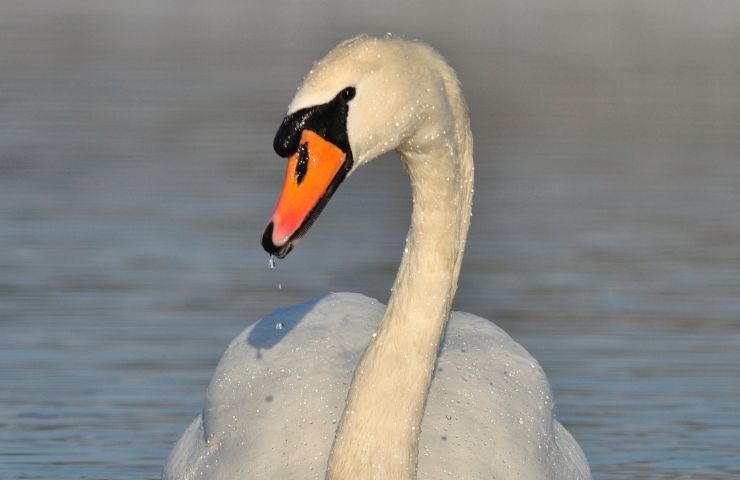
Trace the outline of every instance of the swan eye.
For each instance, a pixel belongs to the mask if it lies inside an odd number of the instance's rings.
[[[308,159],[309,161],[307,143],[305,143],[300,145],[297,152],[298,156],[295,169],[296,181],[299,186],[302,182],[308,169]]]
[[[340,94],[343,100],[345,101],[349,101],[353,99],[355,97],[356,91],[355,87],[349,87],[345,88]]]

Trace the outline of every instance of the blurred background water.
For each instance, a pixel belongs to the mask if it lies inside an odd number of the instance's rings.
[[[425,39],[441,51],[458,71],[469,101],[476,143],[477,179],[474,219],[455,308],[483,315],[502,326],[540,360],[553,385],[559,418],[581,443],[597,479],[705,479],[740,478],[740,3],[734,1],[508,0],[456,2],[324,1],[317,2],[5,0],[0,3],[0,478],[109,479],[156,478],[172,445],[201,407],[209,375],[230,339],[269,311],[331,291],[358,291],[385,301],[398,263],[410,209],[408,181],[394,157],[379,160],[347,180],[299,248],[270,272],[258,239],[278,193],[285,165],[271,150],[272,138],[298,83],[314,61],[341,40],[363,32],[392,32]]]

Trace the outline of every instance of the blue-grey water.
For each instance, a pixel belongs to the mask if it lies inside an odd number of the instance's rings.
[[[408,181],[394,157],[380,159],[347,180],[299,248],[271,272],[257,240],[276,199],[285,164],[271,150],[272,136],[300,79],[314,61],[338,41],[361,32],[395,32],[429,40],[457,67],[469,100],[476,142],[477,182],[473,224],[455,308],[486,316],[503,327],[541,362],[553,385],[558,417],[581,443],[597,479],[740,479],[740,6],[737,2],[485,1],[432,5],[420,2],[221,2],[36,0],[0,2],[0,479],[111,479],[156,478],[173,443],[200,409],[211,372],[230,339],[269,311],[330,291],[358,291],[386,301],[400,254],[410,209]]]

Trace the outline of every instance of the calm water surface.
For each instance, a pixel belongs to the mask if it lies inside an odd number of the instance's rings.
[[[384,157],[347,180],[302,245],[272,272],[257,241],[276,198],[284,165],[271,151],[272,136],[303,73],[333,44],[358,32],[391,30],[425,38],[438,47],[458,69],[470,102],[476,139],[477,181],[474,218],[456,308],[483,315],[502,326],[541,362],[553,385],[559,418],[584,447],[596,479],[740,479],[740,16],[739,4],[717,2],[709,9],[690,3],[554,2],[547,8],[537,2],[471,3],[421,10],[412,2],[387,19],[389,4],[325,4],[322,15],[309,5],[191,4],[187,2],[64,2],[6,2],[0,5],[0,466],[0,479],[108,479],[157,478],[170,448],[201,407],[209,376],[230,339],[269,311],[330,291],[358,291],[386,301],[399,258],[410,210],[409,187],[397,160]]]

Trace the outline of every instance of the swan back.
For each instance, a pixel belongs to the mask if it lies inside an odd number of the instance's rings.
[[[209,385],[204,412],[191,424],[171,453],[164,472],[164,479],[212,479],[254,478],[282,480],[323,479],[336,428],[343,409],[353,371],[386,306],[361,294],[333,294],[270,314],[235,338],[224,354]],[[422,424],[417,477],[426,480],[457,478],[540,478],[570,480],[588,478],[588,466],[578,445],[552,416],[552,395],[545,376],[537,361],[503,331],[485,319],[456,311],[450,321],[433,379]]]

